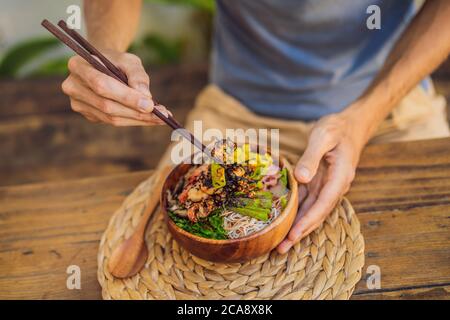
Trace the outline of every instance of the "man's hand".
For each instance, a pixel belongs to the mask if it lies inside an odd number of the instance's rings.
[[[102,122],[111,124],[115,126],[156,125],[164,123],[151,113],[154,106],[149,88],[150,80],[139,58],[132,54],[109,50],[102,52],[128,76],[129,87],[113,78],[97,70],[80,57],[76,55],[70,59],[68,64],[70,75],[62,84],[62,89],[70,98],[71,106],[73,110],[80,113],[92,122]],[[167,116],[167,110],[162,106],[155,106]]]
[[[394,46],[377,76],[358,100],[339,114],[328,116],[320,120],[312,130],[306,151],[296,166],[295,176],[302,185],[299,188],[301,204],[296,220],[288,236],[278,247],[279,253],[286,253],[293,245],[320,225],[333,208],[341,196],[346,193],[354,176],[355,169],[363,146],[376,130],[379,125],[406,94],[422,79],[446,59],[450,52],[450,18],[450,1],[446,0],[427,1]]]
[[[327,116],[318,121],[311,131],[307,148],[295,168],[295,176],[300,184],[299,191],[300,207],[292,228],[287,237],[277,248],[279,253],[284,254],[296,243],[320,226],[339,200],[348,190],[353,179],[361,151],[365,143],[364,134],[354,116],[348,112],[334,115]]]

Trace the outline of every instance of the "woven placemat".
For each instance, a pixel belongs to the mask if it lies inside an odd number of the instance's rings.
[[[147,230],[146,238],[149,254],[145,267],[139,274],[127,279],[115,279],[107,270],[108,260],[114,248],[131,234],[141,217],[154,179],[150,177],[136,188],[113,215],[106,230],[101,239],[98,256],[98,277],[104,299],[349,299],[360,277],[364,261],[364,241],[360,231],[360,224],[349,201],[344,198],[319,229],[315,231],[296,245],[286,254],[280,255],[274,251],[261,257],[245,263],[223,264],[206,261],[192,255],[177,244],[168,231],[161,211],[156,212]]]

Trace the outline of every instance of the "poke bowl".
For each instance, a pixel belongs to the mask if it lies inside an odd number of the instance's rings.
[[[178,243],[192,254],[206,260],[225,263],[242,262],[258,257],[274,249],[287,235],[297,214],[298,204],[298,188],[290,163],[280,155],[275,163],[269,150],[262,152],[246,143],[240,146],[233,144],[232,157],[225,162],[218,163],[214,161],[198,165],[187,163],[178,164],[168,175],[162,188],[161,205],[169,231]],[[220,147],[220,157],[226,158],[224,148]]]

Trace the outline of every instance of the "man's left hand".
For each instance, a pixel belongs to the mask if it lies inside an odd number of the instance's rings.
[[[287,252],[292,246],[320,226],[344,194],[349,190],[362,149],[365,143],[364,131],[359,120],[349,113],[341,113],[324,117],[318,121],[312,129],[309,138],[307,148],[295,167],[295,176],[299,183],[299,199],[300,207],[293,225],[287,237],[277,248],[278,252],[282,254]]]

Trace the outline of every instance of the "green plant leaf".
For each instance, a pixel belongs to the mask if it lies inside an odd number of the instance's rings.
[[[210,13],[214,13],[215,9],[215,4],[214,0],[147,0],[147,2],[160,3],[176,5],[181,5],[190,6],[200,10],[206,11]]]
[[[215,210],[206,218],[201,219],[195,223],[184,217],[181,217],[174,213],[170,211],[168,213],[169,216],[174,222],[177,226],[188,232],[201,237],[213,239],[227,239],[227,234],[223,227],[223,218],[220,210]]]
[[[31,72],[28,76],[34,77],[41,76],[62,75],[66,75],[68,72],[68,66],[67,68],[68,61],[70,57],[60,57],[46,62],[41,65]]]
[[[143,49],[146,51],[150,51],[150,55],[153,53],[154,57],[153,59],[155,63],[160,64],[175,63],[180,61],[181,53],[181,41],[173,41],[167,40],[157,35],[151,34],[143,38],[142,43]]]
[[[280,173],[281,173],[280,180],[283,186],[286,187],[288,186],[288,173],[286,168],[283,168]]]
[[[0,77],[12,77],[16,76],[21,68],[38,56],[56,47],[61,45],[57,39],[53,38],[41,38],[35,39],[27,40],[18,44],[14,46],[6,52],[0,64]]]

